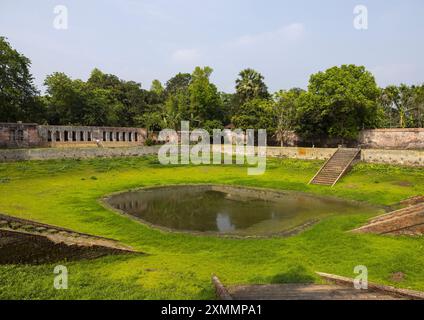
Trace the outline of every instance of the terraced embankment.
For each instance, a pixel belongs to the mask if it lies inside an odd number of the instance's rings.
[[[121,245],[115,241],[110,239],[79,233],[66,229],[0,214],[0,264],[12,264],[19,263],[34,264],[64,260],[92,259],[111,254],[122,254],[135,253],[130,247]]]
[[[370,220],[368,224],[354,230],[355,232],[364,233],[386,234],[397,235],[403,235],[418,236],[424,234],[424,203],[421,203],[411,206],[382,215]]]

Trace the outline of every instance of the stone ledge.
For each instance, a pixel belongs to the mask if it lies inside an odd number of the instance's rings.
[[[368,282],[368,289],[387,294],[396,296],[402,298],[413,300],[424,300],[424,292],[417,291],[406,289],[400,289],[389,286],[381,285]],[[316,272],[320,277],[326,280],[340,285],[349,286],[354,287],[354,280],[349,278],[326,273]]]

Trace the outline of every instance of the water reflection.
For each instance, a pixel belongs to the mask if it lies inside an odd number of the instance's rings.
[[[216,220],[217,230],[222,233],[226,233],[231,232],[235,230],[235,226],[232,224],[230,215],[226,213],[218,213],[217,216]]]
[[[238,188],[231,189],[226,188],[222,190],[208,186],[177,186],[134,191],[113,196],[107,200],[112,206],[152,224],[168,228],[186,231],[214,232],[222,234],[263,235],[285,231],[313,220],[321,219],[327,216],[337,214],[348,214],[362,212],[377,212],[377,208],[339,200],[314,197],[310,195],[294,193],[279,193],[271,199],[260,199],[255,195],[255,191],[243,192]]]

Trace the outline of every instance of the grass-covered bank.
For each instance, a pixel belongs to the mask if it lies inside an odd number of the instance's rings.
[[[0,266],[0,298],[80,298],[201,299],[214,297],[209,275],[216,272],[225,283],[257,283],[305,281],[317,280],[313,271],[320,271],[354,277],[353,268],[359,264],[368,266],[370,281],[424,290],[424,238],[416,238],[357,235],[344,232],[364,222],[368,216],[360,215],[328,218],[304,233],[291,238],[251,239],[240,240],[165,233],[147,227],[104,208],[97,200],[106,194],[126,189],[153,185],[187,183],[209,183],[232,184],[303,191],[370,202],[376,204],[389,205],[415,195],[424,194],[424,174],[422,168],[409,168],[380,165],[360,164],[334,188],[306,185],[320,165],[320,161],[269,160],[266,173],[262,176],[248,176],[246,168],[237,166],[163,167],[152,158],[125,158],[85,160],[41,161],[0,164],[0,212],[116,239],[147,253],[143,256],[131,257],[127,256],[102,258],[97,260],[65,263],[69,270],[69,289],[62,291],[53,289],[53,266]],[[390,275],[395,272],[402,272],[407,275],[402,283],[393,283]]]

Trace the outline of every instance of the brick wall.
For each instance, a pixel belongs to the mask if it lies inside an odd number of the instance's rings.
[[[69,126],[55,126],[20,123],[0,123],[0,147],[7,148],[53,147],[87,147],[100,146],[113,147],[136,146],[143,145],[147,137],[147,130],[142,128],[112,127]]]
[[[358,140],[361,145],[365,148],[394,149],[406,149],[410,150],[415,149],[424,149],[424,128],[417,128],[415,129],[385,129],[363,130],[360,135]]]

